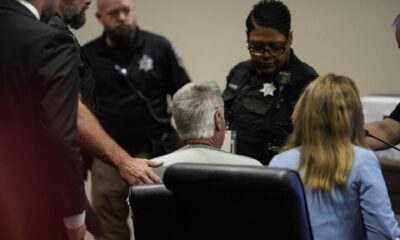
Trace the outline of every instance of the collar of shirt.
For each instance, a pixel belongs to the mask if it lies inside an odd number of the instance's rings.
[[[73,36],[75,38],[73,34],[65,23],[65,22],[62,21],[61,17],[57,14],[51,18],[48,23],[51,26],[64,32],[66,32]]]
[[[189,144],[179,149],[178,148],[178,152],[180,150],[184,150],[194,148],[200,148],[205,149],[214,150],[222,152],[224,152],[224,151],[218,148],[213,147],[205,144]]]
[[[27,8],[28,8],[29,11],[32,12],[33,15],[39,20],[40,20],[40,15],[38,11],[34,5],[33,5],[29,2],[25,0],[15,0],[17,1],[23,5]]]

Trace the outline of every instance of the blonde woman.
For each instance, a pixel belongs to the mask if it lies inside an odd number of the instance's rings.
[[[314,235],[315,239],[353,240],[364,239],[395,239],[400,236],[400,231],[396,222],[378,160],[370,150],[365,149],[362,108],[358,91],[354,82],[349,78],[332,74],[328,74],[318,78],[307,87],[296,105],[292,116],[294,131],[290,136],[283,152],[273,158],[269,166],[295,169],[301,174],[305,190]]]

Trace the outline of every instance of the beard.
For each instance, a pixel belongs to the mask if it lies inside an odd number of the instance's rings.
[[[124,46],[131,42],[131,41],[134,37],[135,33],[135,27],[130,26],[125,24],[122,24],[113,29],[107,29],[105,30],[105,34],[109,37],[115,46]]]
[[[64,22],[72,28],[76,30],[80,28],[84,25],[86,21],[86,17],[85,13],[86,9],[79,10],[78,7],[77,7],[72,4],[68,4],[63,7],[64,12]]]

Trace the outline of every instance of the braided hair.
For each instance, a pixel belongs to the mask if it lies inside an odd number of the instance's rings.
[[[280,1],[274,0],[263,0],[258,3],[254,5],[252,10],[249,14],[246,20],[246,33],[249,38],[250,33],[256,26],[272,28],[280,32],[287,37],[288,37],[291,27],[291,15],[289,10],[285,4]]]

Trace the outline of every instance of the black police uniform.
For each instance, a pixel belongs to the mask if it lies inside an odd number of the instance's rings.
[[[169,117],[166,100],[167,94],[173,94],[181,87],[189,82],[189,78],[176,55],[170,43],[164,37],[140,30],[136,26],[134,39],[124,47],[118,48],[111,48],[107,46],[104,35],[87,44],[84,48],[88,54],[95,79],[95,86],[98,103],[98,118],[104,128],[112,138],[132,156],[150,158],[165,154],[174,150],[176,141],[172,127],[169,122]],[[129,185],[121,179],[119,171],[99,161],[95,160],[92,166],[92,195],[93,205],[97,212],[105,229],[104,239],[123,240],[130,239],[130,232],[127,225],[128,209],[126,199],[129,189]]]
[[[389,117],[394,120],[400,122],[400,102],[392,112]]]
[[[225,117],[228,122],[229,129],[236,130],[236,153],[254,158],[258,160],[263,164],[268,164],[271,159],[279,150],[292,130],[291,115],[295,104],[302,91],[307,84],[318,76],[316,72],[313,68],[302,62],[291,51],[288,63],[275,73],[267,76],[261,76],[250,60],[240,63],[233,68],[227,78],[227,84],[223,96],[225,104]],[[279,72],[285,72],[290,73],[290,82],[286,85],[280,85],[277,79]]]
[[[190,81],[186,72],[170,43],[161,36],[144,31],[136,27],[134,40],[126,46],[119,48],[111,48],[107,46],[104,35],[87,44],[84,48],[88,54],[95,79],[95,86],[98,102],[98,118],[104,128],[126,151],[132,155],[139,149],[149,153],[154,157],[165,153],[162,148],[167,147],[162,145],[166,142],[162,138],[166,137],[165,133],[171,133],[173,130],[168,120],[170,116],[167,112],[167,105],[166,96],[174,93],[181,87]],[[127,71],[127,77],[123,76],[116,70],[116,66]]]

